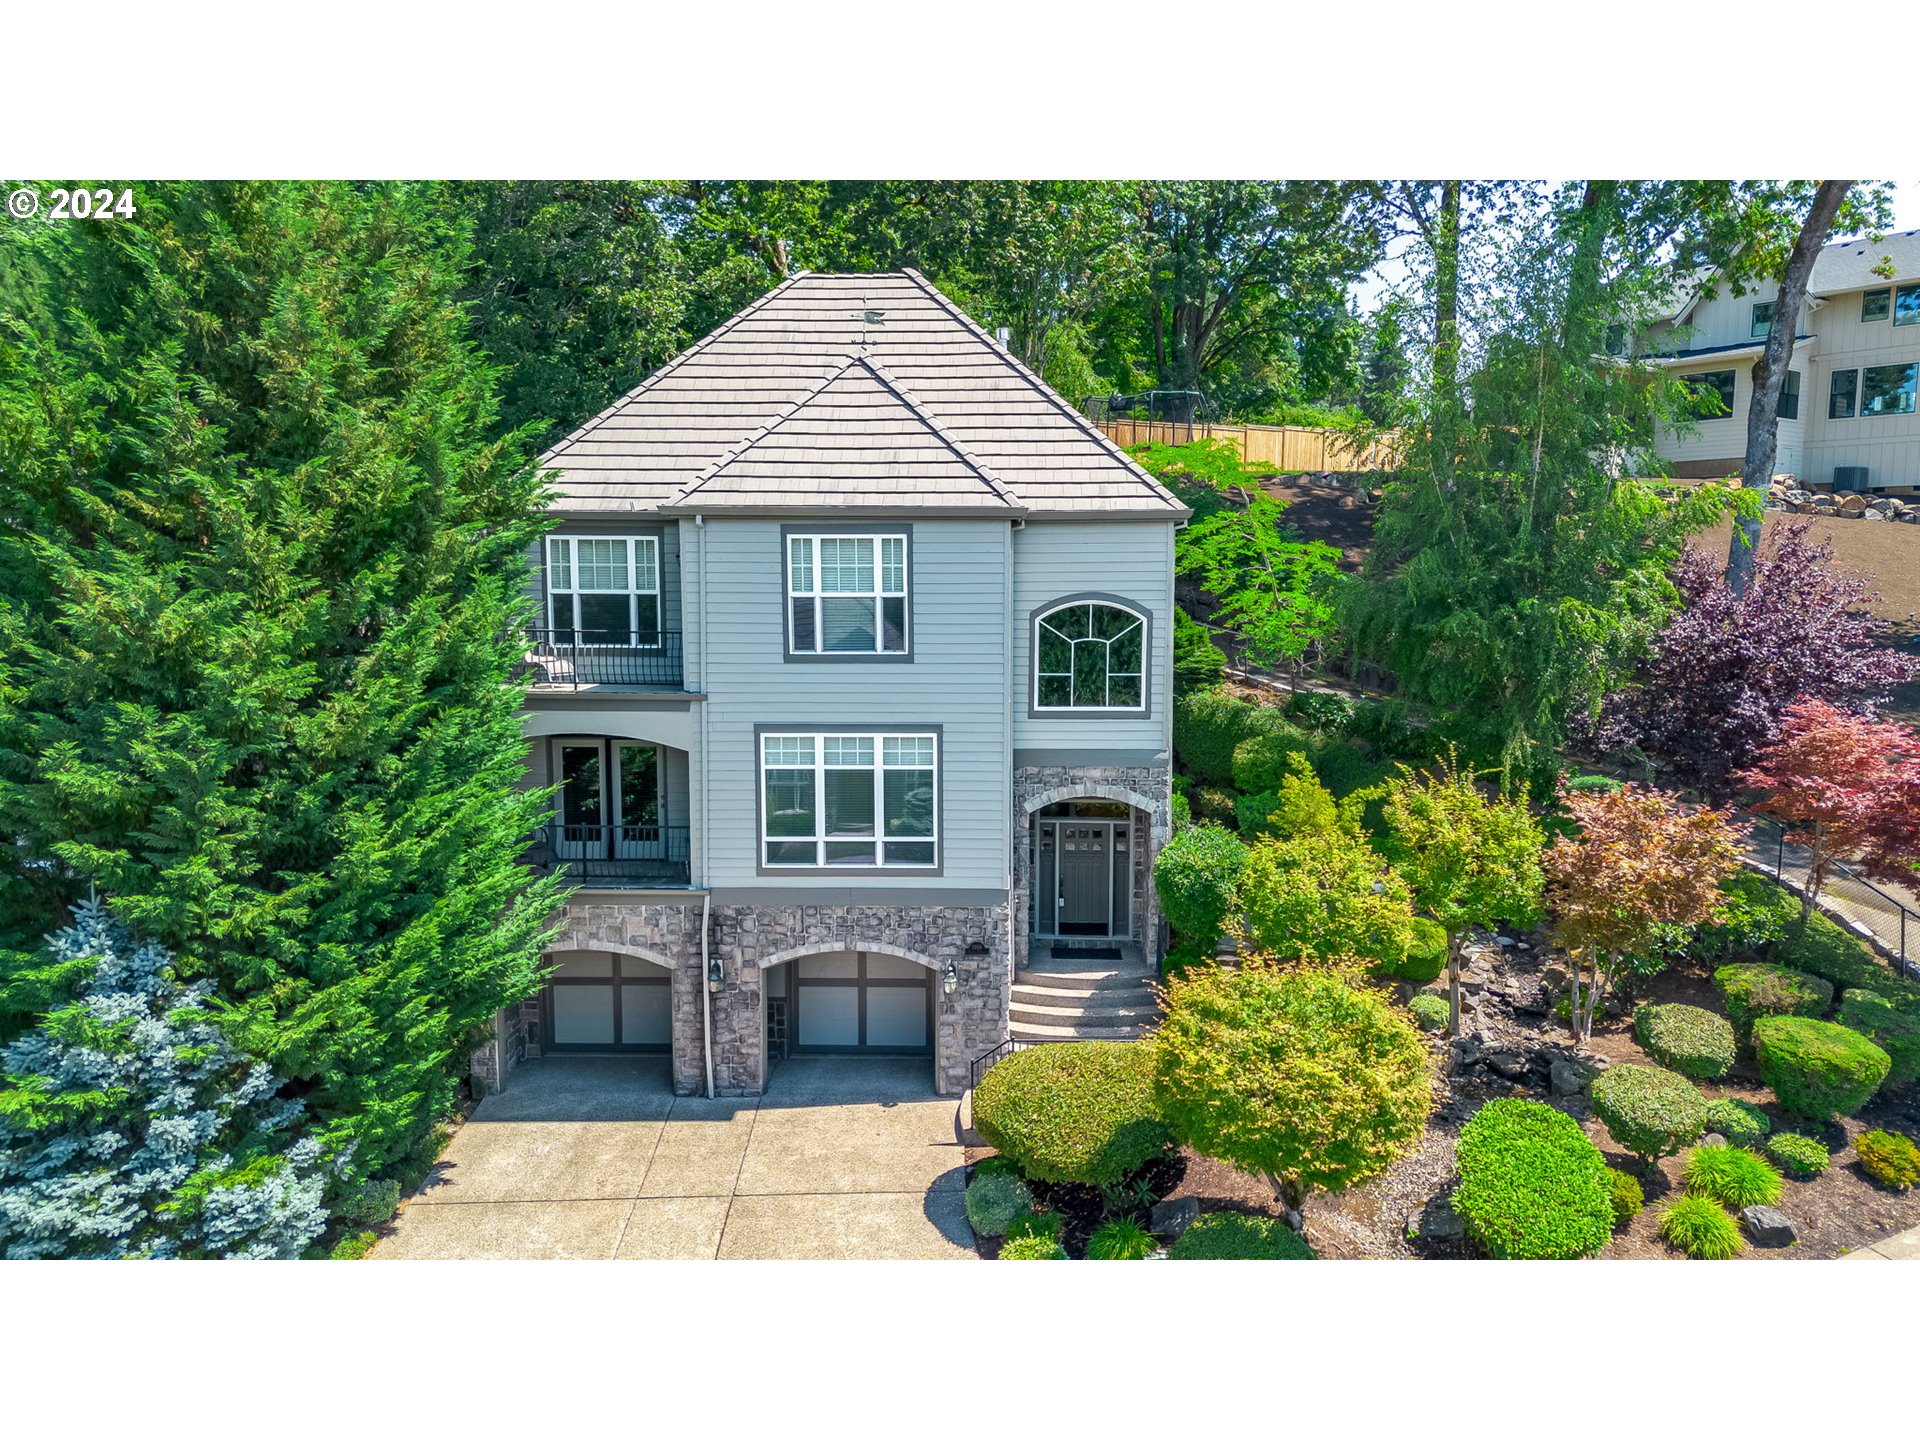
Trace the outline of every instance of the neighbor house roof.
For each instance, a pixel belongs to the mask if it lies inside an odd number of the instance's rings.
[[[1064,515],[1133,515],[1183,519],[1187,508],[915,271],[863,275],[801,274],[773,289],[549,450],[542,458],[563,513],[626,513],[673,508],[800,509],[858,505]]]
[[[1765,340],[1750,340],[1718,346],[1654,353],[1644,357],[1650,363],[1667,365],[1714,359],[1732,359],[1751,354],[1757,356],[1765,347]],[[1794,340],[1795,349],[1814,338],[1808,335],[1798,335]]]
[[[1826,246],[1816,258],[1809,284],[1809,293],[1824,295],[1880,286],[1920,276],[1920,229],[1886,235],[1879,241],[1854,240]],[[1875,273],[1875,267],[1890,261],[1894,272],[1891,278]]]

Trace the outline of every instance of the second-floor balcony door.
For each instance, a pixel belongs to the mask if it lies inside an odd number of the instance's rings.
[[[619,741],[560,742],[557,746],[561,783],[556,853],[563,859],[668,859],[659,746]]]
[[[614,859],[665,858],[659,748],[653,745],[616,743],[614,747],[618,776],[615,813],[610,819],[614,829]]]

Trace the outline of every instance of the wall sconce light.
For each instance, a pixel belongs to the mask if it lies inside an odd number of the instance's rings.
[[[722,963],[719,956],[715,954],[709,958],[707,970],[707,983],[710,991],[717,993],[722,989],[723,975]]]
[[[958,990],[958,973],[953,961],[950,957],[945,963],[942,975],[942,987],[944,995],[951,996]]]

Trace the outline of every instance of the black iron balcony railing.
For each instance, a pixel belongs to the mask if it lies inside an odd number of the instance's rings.
[[[610,643],[611,632],[598,631],[529,629],[527,663],[532,684],[549,687],[574,688],[597,685],[679,687],[683,682],[682,636],[679,632],[659,631],[619,635],[617,643]]]
[[[580,825],[555,822],[536,830],[527,858],[529,863],[542,870],[565,873],[575,883],[622,888],[680,888],[690,884],[690,831],[688,826],[656,825]]]

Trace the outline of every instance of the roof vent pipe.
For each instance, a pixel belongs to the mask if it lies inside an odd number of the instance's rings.
[[[1000,326],[995,329],[995,339],[1002,350],[1010,350],[1011,330],[1006,326]]]

